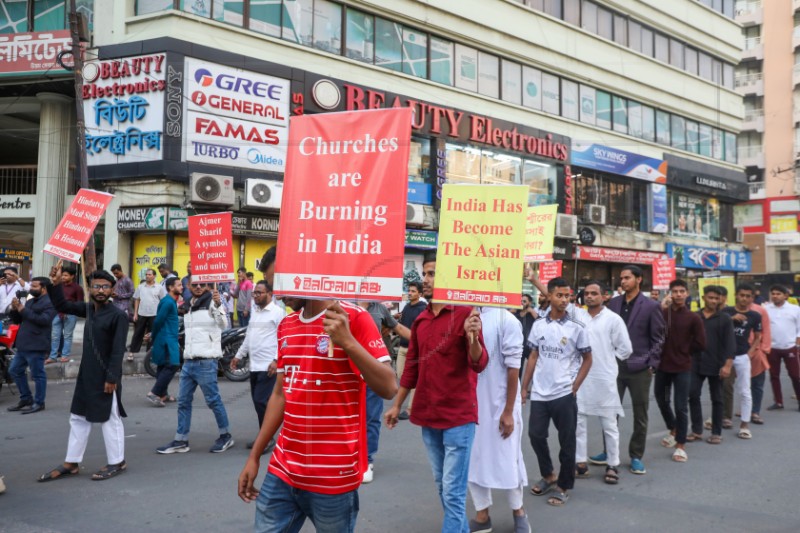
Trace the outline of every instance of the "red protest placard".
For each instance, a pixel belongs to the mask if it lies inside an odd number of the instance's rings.
[[[203,283],[231,281],[235,281],[234,257],[232,243],[232,212],[227,212],[192,216],[188,217],[188,225],[192,273],[191,283]]]
[[[299,116],[290,119],[289,144],[282,202],[274,290],[274,294],[311,298],[334,298],[384,301],[401,300],[408,178],[407,173],[412,115],[409,108],[387,109]]]
[[[560,260],[544,262],[539,264],[539,279],[542,284],[546,286],[549,281],[562,275],[563,262]]]
[[[114,196],[107,193],[89,189],[80,189],[42,251],[48,254],[74,262],[79,262],[82,254],[98,223]]]
[[[675,259],[663,259],[652,262],[653,278],[653,289],[661,290],[664,289],[669,289],[670,282],[676,279],[676,266]]]

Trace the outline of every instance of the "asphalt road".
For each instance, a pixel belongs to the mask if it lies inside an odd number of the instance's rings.
[[[211,532],[252,530],[255,506],[242,503],[236,495],[236,480],[248,454],[244,444],[255,436],[257,422],[246,383],[220,382],[236,445],[221,455],[206,452],[216,437],[216,424],[197,391],[189,453],[160,456],[153,449],[172,440],[176,423],[176,407],[153,408],[143,397],[154,381],[146,377],[126,377],[123,398],[129,417],[125,420],[128,473],[103,483],[89,480],[90,474],[106,463],[100,428],[95,425],[80,476],[40,485],[35,477],[64,461],[68,431],[68,409],[74,382],[49,383],[46,412],[24,416],[4,410],[15,401],[5,386],[0,393],[0,471],[9,489],[0,498],[0,531],[19,533],[69,532]],[[526,494],[525,505],[535,532],[629,532],[652,531],[800,532],[797,484],[800,474],[800,411],[765,412],[766,426],[755,426],[752,441],[738,440],[732,431],[724,431],[722,446],[688,443],[689,463],[676,464],[658,443],[666,432],[655,403],[651,403],[646,476],[633,476],[624,461],[619,486],[603,484],[601,467],[592,467],[592,478],[579,480],[565,508],[550,508],[543,499]],[[418,428],[404,421],[394,431],[383,429],[374,482],[361,488],[358,532],[435,532],[440,530],[442,513]],[[492,515],[496,532],[512,531],[512,520],[503,494],[497,494]],[[526,436],[522,444],[530,481],[540,479],[534,455]],[[590,421],[590,454],[601,446],[598,423]],[[627,446],[631,422],[629,417],[621,422],[623,449]],[[554,430],[551,434],[551,451],[558,453]],[[765,405],[770,404],[771,392],[766,392]],[[310,524],[302,531],[314,531]]]

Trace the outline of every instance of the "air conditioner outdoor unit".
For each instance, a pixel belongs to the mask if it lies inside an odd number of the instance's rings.
[[[246,179],[246,186],[245,206],[254,208],[265,209],[280,209],[283,189],[283,182],[263,179]]]
[[[555,235],[556,237],[570,239],[577,239],[578,227],[578,220],[577,216],[558,213],[556,218]]]
[[[744,228],[740,227],[735,228],[736,231],[735,242],[740,243],[744,242]]]
[[[190,177],[191,201],[194,204],[211,204],[229,206],[233,206],[235,202],[235,193],[233,185],[233,177],[200,173],[192,173]]]
[[[585,208],[584,221],[592,224],[601,225],[606,225],[606,206],[602,205],[594,204],[588,204]]]
[[[407,208],[406,221],[407,225],[416,226],[421,226],[425,225],[425,213],[423,205],[408,203]]]

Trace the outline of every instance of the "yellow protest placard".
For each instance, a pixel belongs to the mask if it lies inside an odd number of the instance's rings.
[[[505,307],[521,307],[523,252],[525,241],[525,224],[527,213],[527,187],[522,186],[445,184],[443,190],[440,217],[435,286],[432,300],[442,303]]]
[[[698,284],[699,294],[701,298],[705,287],[711,285],[715,285],[724,287],[728,290],[727,305],[734,305],[735,301],[735,282],[734,277],[713,277],[711,278],[698,278]]]
[[[552,260],[555,232],[555,227],[558,205],[556,204],[547,205],[532,207],[528,207],[527,214],[525,248],[525,261],[548,261]]]

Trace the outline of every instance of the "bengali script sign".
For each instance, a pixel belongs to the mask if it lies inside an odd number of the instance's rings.
[[[23,74],[31,74],[39,72],[62,73],[66,71],[57,64],[57,57],[62,51],[71,50],[71,38],[69,30],[60,30],[58,31],[10,34],[0,35],[0,75]],[[64,63],[72,64],[72,57],[64,57]]]
[[[632,264],[650,264],[657,260],[666,259],[667,255],[663,253],[624,249],[595,247],[589,246],[579,246],[576,252],[577,259],[594,261],[609,262]]]
[[[114,196],[108,193],[87,189],[81,189],[65,213],[56,229],[44,247],[44,252],[73,262],[80,262],[81,255],[93,233],[98,223]]]
[[[675,259],[660,259],[652,263],[653,279],[653,289],[661,290],[668,289],[670,282],[676,279],[676,264]]]
[[[550,280],[562,276],[563,263],[560,259],[555,261],[540,262],[539,267],[539,281],[546,286]]]
[[[210,283],[230,281],[235,281],[235,275],[232,232],[232,212],[225,212],[192,216],[188,217],[188,227],[192,268],[192,283]]]
[[[276,260],[274,294],[312,298],[334,298],[382,301],[402,299],[402,290],[407,188],[407,173],[412,115],[411,109],[405,108],[300,116],[291,119],[278,244],[282,251]]]
[[[558,206],[557,204],[529,207],[527,213],[525,247],[525,261],[548,261],[552,259],[555,234],[555,224]]]
[[[523,186],[456,185],[444,184],[440,216],[439,244],[437,255],[436,282],[433,297],[435,301],[445,303],[503,307],[521,307],[523,256],[525,241],[525,223],[527,212],[527,188]]]

